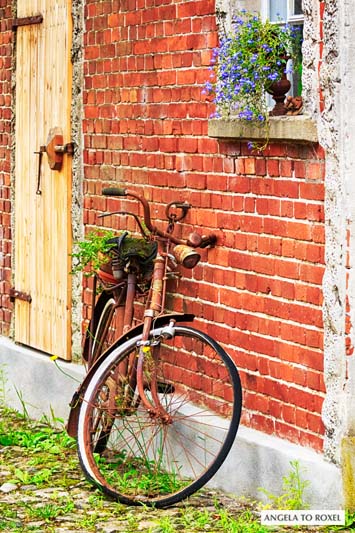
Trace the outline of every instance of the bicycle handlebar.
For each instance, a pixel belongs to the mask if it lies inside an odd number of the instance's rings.
[[[208,236],[202,236],[195,232],[190,234],[189,238],[184,240],[176,238],[170,233],[160,230],[152,224],[150,212],[150,207],[148,201],[143,197],[130,190],[117,187],[109,187],[102,190],[103,195],[108,196],[114,196],[125,197],[130,196],[138,200],[143,205],[143,217],[145,225],[150,232],[159,235],[160,237],[167,238],[176,244],[185,244],[194,248],[201,247],[199,248],[204,248],[208,246],[213,246],[216,242],[217,238],[213,233]],[[175,205],[181,209],[186,214],[189,204],[182,204],[178,202],[173,202],[168,205],[170,206]],[[181,219],[182,217],[176,219]]]
[[[104,188],[102,192],[105,196],[118,196],[122,197],[131,196],[137,199],[143,205],[144,213],[143,217],[145,224],[149,231],[153,232],[157,232],[157,228],[152,225],[150,214],[150,208],[147,200],[143,197],[131,191],[125,189],[119,188],[112,187],[108,188]]]

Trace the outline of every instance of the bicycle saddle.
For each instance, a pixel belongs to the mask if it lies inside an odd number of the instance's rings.
[[[116,251],[119,258],[122,262],[126,262],[130,259],[134,257],[142,267],[146,266],[153,261],[157,253],[157,242],[147,241],[141,238],[128,237],[128,233],[126,230],[122,235],[109,239],[107,242],[114,245],[113,251]]]

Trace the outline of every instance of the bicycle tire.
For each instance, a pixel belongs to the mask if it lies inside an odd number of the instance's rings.
[[[90,360],[92,365],[108,347],[112,345],[115,340],[118,336],[115,317],[115,313],[117,309],[114,297],[110,297],[105,304],[100,315],[95,328],[91,333],[92,337],[91,346],[91,353]],[[109,438],[113,421],[106,415],[108,414],[102,411],[102,419],[100,422],[101,431],[94,450],[95,453],[102,454],[106,448],[107,443]]]
[[[97,321],[97,323],[94,329],[90,330],[91,339],[90,368],[105,350],[106,351],[117,339],[121,333],[121,326],[119,322],[118,312],[123,308],[116,306],[115,299],[111,296],[106,302]]]
[[[154,329],[151,334],[154,355],[153,359],[158,378],[160,400],[172,418],[172,423],[167,424],[150,415],[139,401],[134,390],[128,404],[124,404],[123,390],[127,390],[127,383],[117,370],[119,366],[136,360],[137,343],[141,340],[141,335],[131,339],[111,353],[94,374],[84,394],[79,416],[77,443],[80,463],[86,477],[106,494],[123,503],[131,505],[143,504],[164,507],[172,505],[189,496],[206,484],[220,467],[228,454],[236,436],[240,418],[242,401],[241,384],[236,366],[220,345],[207,335],[191,327],[178,325],[174,327],[174,338],[163,339],[164,328]],[[103,431],[102,427],[103,413],[108,414],[111,420],[109,437],[106,450],[101,456],[95,453]],[[115,412],[109,411],[109,406],[102,399],[107,391],[107,384],[113,375],[117,381]],[[149,378],[152,368],[148,368],[145,375],[147,396],[149,394]]]
[[[114,312],[115,301],[111,296],[105,304],[97,323],[95,330],[91,332],[92,336],[91,349],[91,360],[93,364],[101,354],[108,346],[109,342],[107,332],[105,335],[106,330],[109,330],[109,326],[112,321],[113,316]],[[114,343],[112,341],[110,344]]]

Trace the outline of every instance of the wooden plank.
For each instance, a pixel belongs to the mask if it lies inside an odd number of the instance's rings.
[[[31,88],[30,83],[31,58],[28,53],[29,27],[18,35],[17,44],[17,52],[19,57],[28,57],[27,61],[18,62],[17,69],[17,91],[18,97],[16,101],[16,170],[15,195],[16,199],[21,198],[21,206],[17,206],[15,214],[15,235],[16,239],[15,252],[15,288],[30,293],[30,286],[27,279],[27,272],[30,256],[30,229],[29,214],[30,200],[29,196],[30,180],[24,178],[29,175],[28,157],[23,157],[24,147],[29,149],[30,99]],[[15,339],[28,344],[30,341],[30,322],[31,308],[28,302],[16,300],[15,307]]]
[[[70,58],[71,38],[71,4],[69,0],[24,0],[20,3],[18,16],[24,16],[35,9],[43,12],[43,24],[39,26],[20,26],[17,31],[18,41],[22,44],[18,50],[17,91],[17,126],[23,120],[24,127],[16,129],[16,174],[19,178],[16,185],[16,240],[18,252],[16,256],[15,288],[31,294],[32,303],[16,302],[15,332],[16,340],[65,359],[71,359],[71,297],[70,260],[69,253],[71,249],[71,157],[65,154],[62,171],[51,171],[48,164],[44,153],[41,172],[42,194],[36,196],[38,155],[31,153],[39,150],[40,145],[46,144],[49,130],[55,126],[62,128],[65,142],[70,141],[71,82],[72,75]],[[27,234],[27,251],[24,255],[18,245]]]

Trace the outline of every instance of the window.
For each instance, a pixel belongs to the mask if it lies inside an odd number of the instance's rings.
[[[291,23],[302,23],[303,21],[302,0],[262,0],[261,5],[262,3],[261,10],[263,15],[268,18],[272,21],[277,22],[281,20]]]
[[[297,27],[299,27],[300,35],[302,37],[303,29],[303,23],[304,19],[302,7],[302,0],[261,0],[261,13],[264,18],[268,18],[269,20],[278,24],[287,23]],[[290,94],[294,96],[301,95],[302,89],[302,63],[301,38],[300,43],[299,56],[300,54],[299,66],[294,71],[290,78],[291,84]]]

